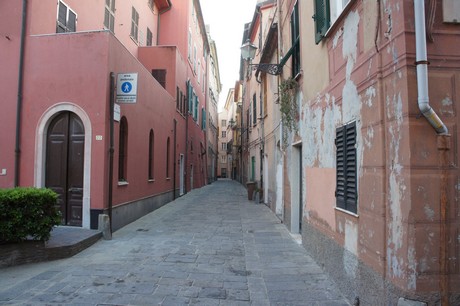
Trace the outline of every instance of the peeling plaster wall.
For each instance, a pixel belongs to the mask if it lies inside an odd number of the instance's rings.
[[[314,45],[312,22],[302,20],[301,28],[312,32],[300,34],[305,38],[301,43],[303,69],[299,134],[303,150],[303,170],[306,188],[304,195],[304,218],[307,222],[302,234],[303,243],[339,282],[345,284],[342,288],[350,299],[359,296],[365,305],[394,304],[400,296],[433,303],[440,300],[440,207],[440,166],[436,132],[420,114],[417,104],[417,83],[414,64],[415,59],[413,1],[405,0],[382,0],[381,5],[381,21],[376,48],[375,36],[378,11],[376,1],[354,1],[318,46]],[[436,1],[438,8],[435,17],[435,43],[428,43],[430,104],[448,127],[451,134],[451,148],[448,152],[448,216],[447,252],[448,278],[453,304],[459,303],[460,273],[460,205],[459,142],[460,126],[457,112],[460,106],[460,49],[454,46],[460,45],[460,27],[441,23],[441,1]],[[336,128],[351,121],[356,121],[357,130],[358,186],[358,217],[335,209],[336,149],[334,144]],[[314,13],[313,4],[301,6],[302,15],[310,16]],[[341,258],[340,262],[332,262],[324,258]],[[381,292],[368,293],[377,287],[384,288]],[[289,148],[285,165],[291,164]],[[293,187],[289,182],[285,182],[285,190]],[[327,64],[319,60],[327,56]]]

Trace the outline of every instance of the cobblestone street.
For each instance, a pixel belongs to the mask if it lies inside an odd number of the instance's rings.
[[[257,205],[247,200],[246,191],[240,184],[227,180],[222,180],[195,190],[115,232],[111,241],[102,240],[72,258],[50,262],[0,269],[0,304],[7,305],[235,305],[349,305],[327,276],[302,247],[291,236],[286,228],[264,204]]]

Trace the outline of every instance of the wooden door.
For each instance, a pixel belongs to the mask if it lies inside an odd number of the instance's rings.
[[[70,112],[63,112],[53,119],[49,126],[47,136],[46,161],[46,176],[45,181],[46,187],[53,189],[59,195],[58,207],[62,215],[62,224],[66,225],[81,226],[82,222],[83,179],[84,163],[84,143],[85,135],[83,123],[76,115]]]

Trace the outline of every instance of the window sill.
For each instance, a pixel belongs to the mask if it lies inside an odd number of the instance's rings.
[[[357,218],[359,218],[359,215],[354,213],[338,207],[335,207],[335,210],[339,211],[354,217]]]
[[[126,181],[118,181],[118,186],[126,186],[130,184]]]
[[[148,179],[148,183],[154,183],[155,181],[155,179]]]
[[[169,177],[167,177],[166,180],[169,181],[172,179]]]

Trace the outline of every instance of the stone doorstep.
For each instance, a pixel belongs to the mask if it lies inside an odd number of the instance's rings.
[[[78,253],[92,245],[102,237],[102,233],[98,231],[59,226],[54,229],[48,242],[36,241],[26,241],[18,243],[11,243],[0,245],[0,268],[8,267],[31,263],[60,259],[70,257]]]

